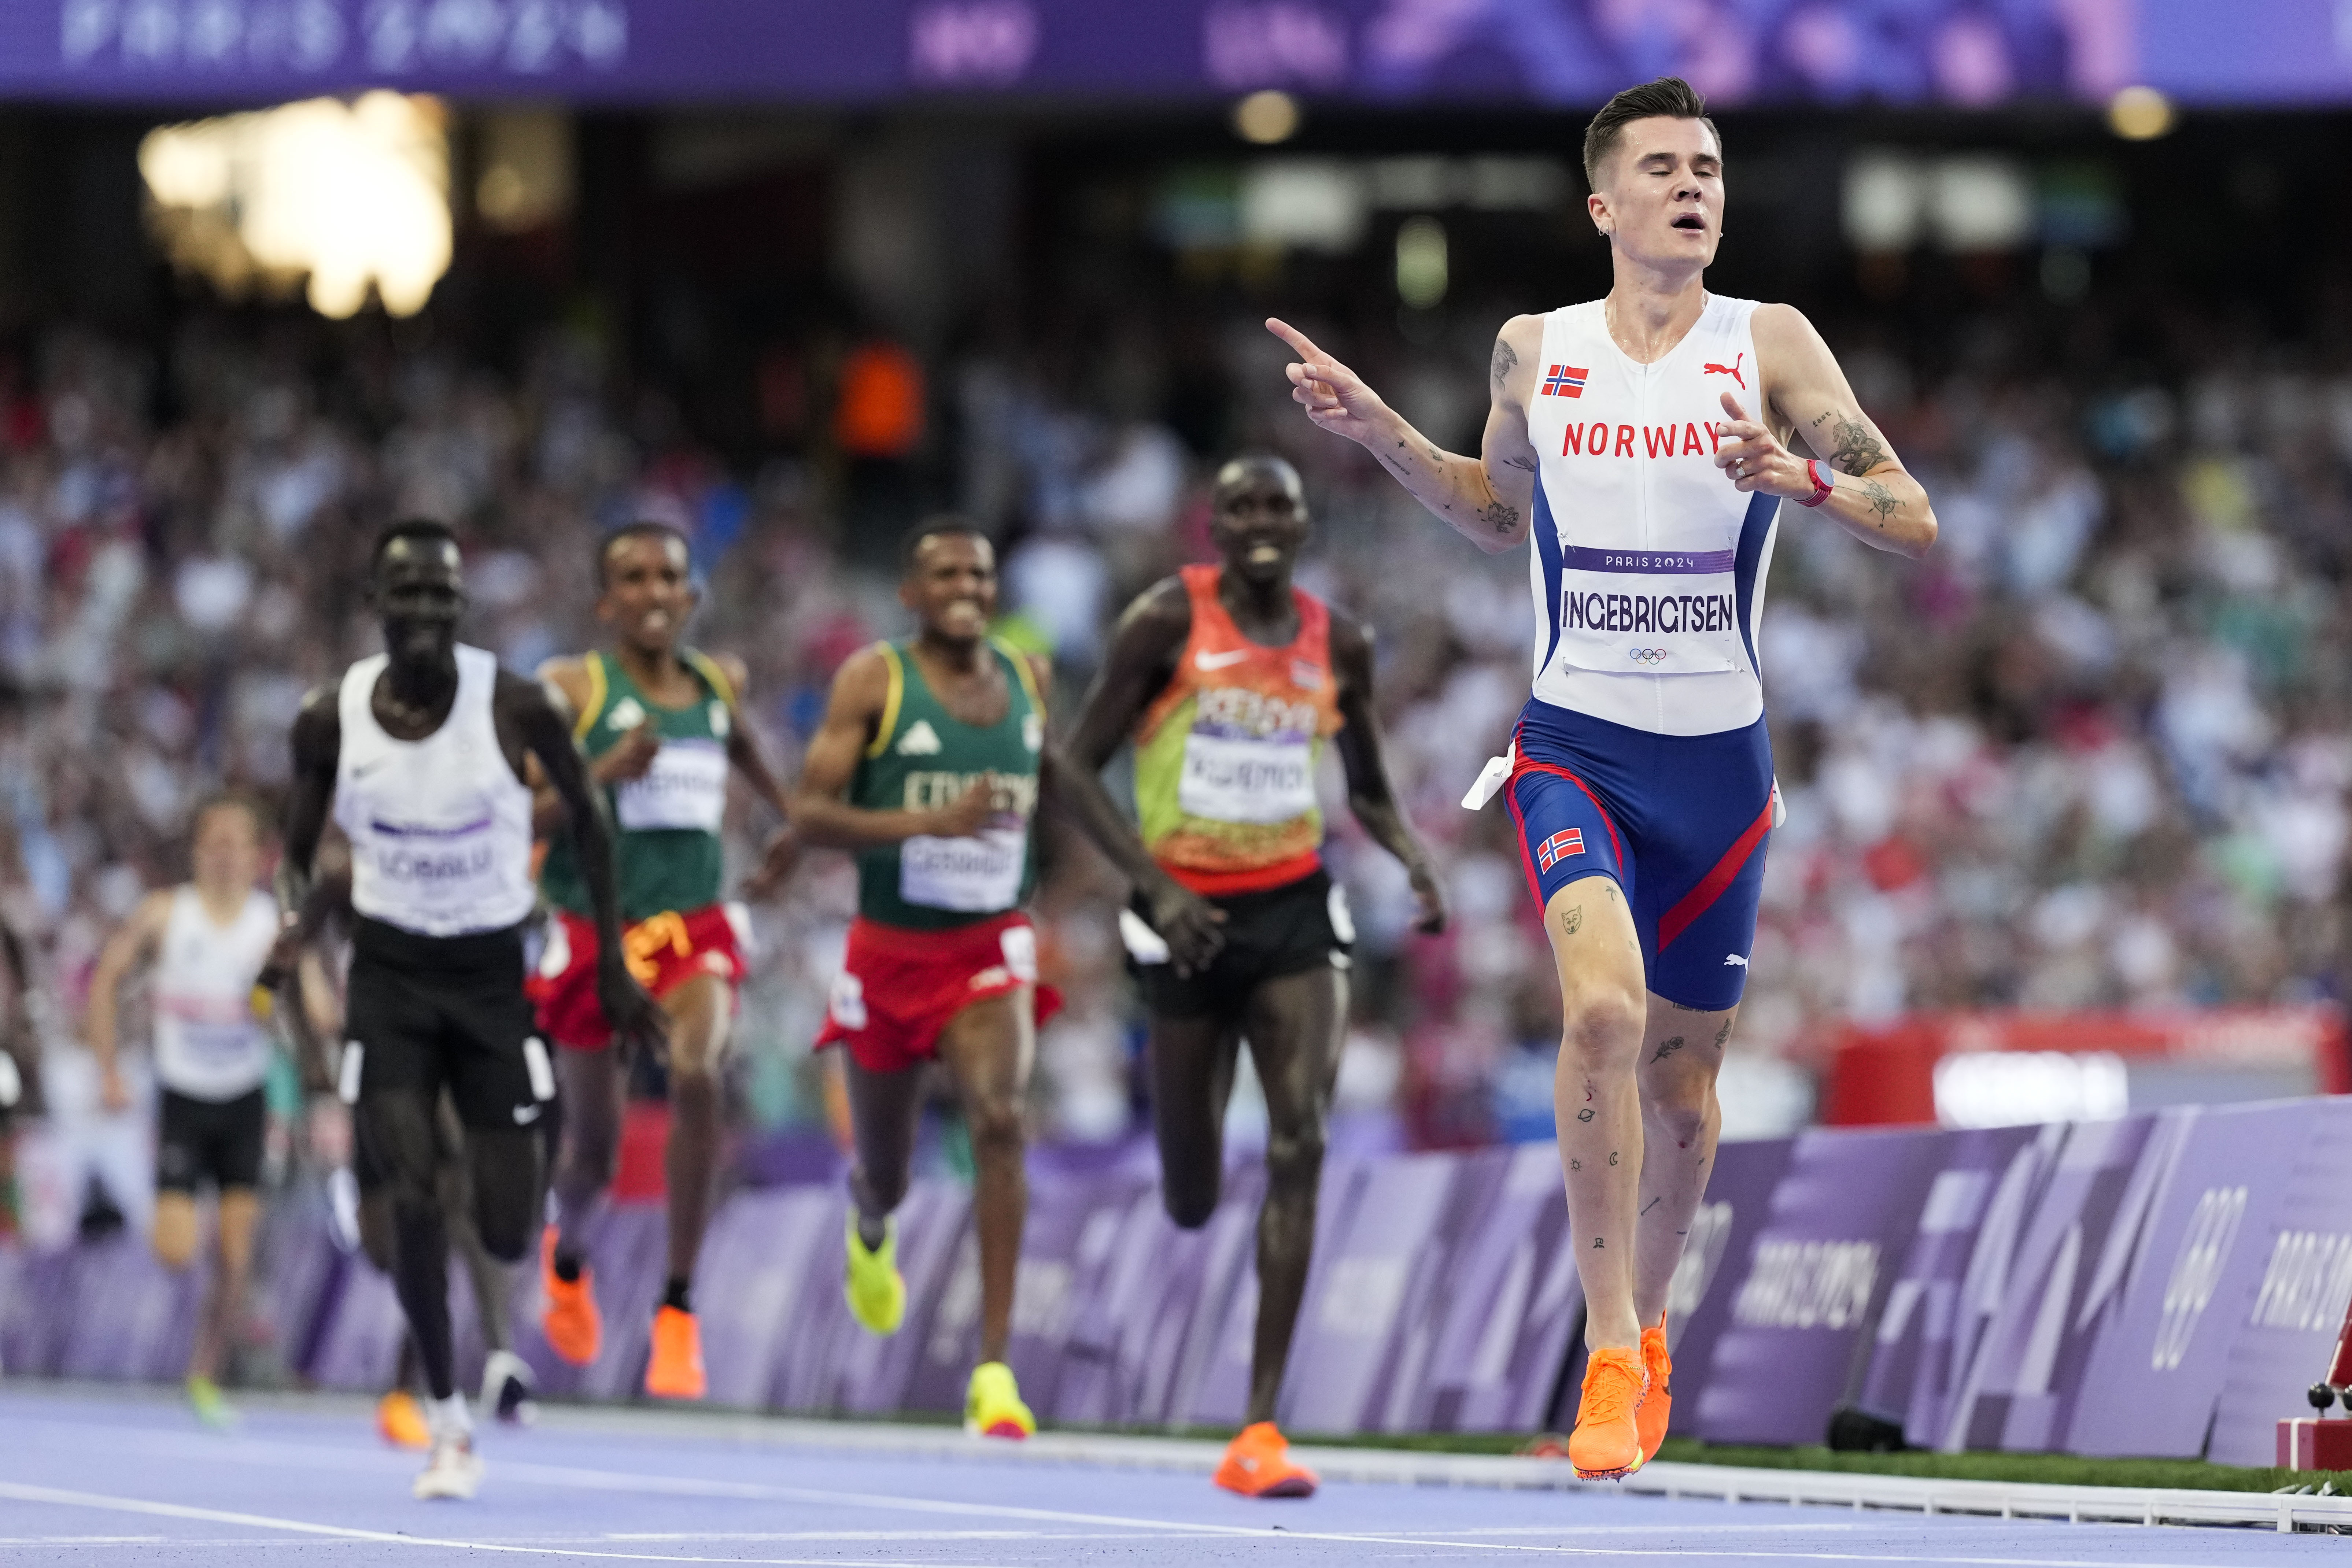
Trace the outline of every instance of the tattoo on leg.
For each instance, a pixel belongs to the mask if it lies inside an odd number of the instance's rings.
[[[1612,1151],[1608,1158],[1608,1165],[1613,1167],[1619,1164],[1619,1152]]]
[[[1588,1123],[1594,1119],[1595,1113],[1591,1107],[1586,1107],[1579,1112],[1577,1119],[1580,1123]]]
[[[1517,357],[1508,343],[1497,338],[1490,365],[1490,377],[1496,386],[1500,387],[1517,362]]]
[[[1669,999],[1667,1005],[1674,1010],[1695,1013],[1706,1011],[1706,1009],[1673,1001]]]
[[[1669,1055],[1684,1048],[1685,1041],[1684,1037],[1678,1035],[1662,1043],[1651,1061],[1653,1064],[1662,1061]]]
[[[1644,1216],[1663,1201],[1663,1195],[1653,1197],[1649,1205],[1645,1206],[1640,1213]]]
[[[1593,1249],[1605,1249],[1602,1239],[1596,1237],[1593,1241],[1592,1246]]]
[[[1732,1030],[1732,1019],[1727,1019],[1717,1034],[1713,1043],[1717,1048],[1724,1046]]]
[[[1570,1166],[1570,1172],[1576,1172],[1580,1171],[1581,1167],[1580,1159],[1571,1158]]]
[[[1583,917],[1580,904],[1563,911],[1560,919],[1565,934],[1575,935],[1580,931]]]

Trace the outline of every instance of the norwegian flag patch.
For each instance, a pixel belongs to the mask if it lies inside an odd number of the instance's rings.
[[[1581,855],[1586,852],[1581,829],[1570,828],[1553,834],[1537,847],[1536,856],[1539,871],[1549,872],[1560,861],[1570,857]]]
[[[1586,385],[1589,374],[1589,369],[1557,364],[1551,365],[1539,394],[1580,398]]]

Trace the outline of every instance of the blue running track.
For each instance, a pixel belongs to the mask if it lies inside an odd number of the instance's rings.
[[[1203,1476],[972,1446],[968,1453],[906,1453],[907,1445],[939,1447],[940,1434],[845,1427],[829,1444],[820,1427],[698,1417],[557,1410],[535,1431],[486,1430],[487,1483],[472,1503],[417,1503],[407,1493],[418,1457],[383,1447],[362,1406],[346,1399],[252,1408],[234,1436],[205,1431],[166,1396],[18,1385],[0,1392],[0,1565],[343,1568],[488,1563],[858,1565],[867,1568],[1076,1563],[1316,1565],[1683,1559],[1700,1568],[1728,1564],[1968,1564],[1986,1568],[2121,1568],[2125,1565],[2346,1563],[2350,1547],[2336,1537],[2247,1530],[2018,1521],[1564,1491],[1331,1482],[1311,1501],[1254,1503],[1218,1492]]]

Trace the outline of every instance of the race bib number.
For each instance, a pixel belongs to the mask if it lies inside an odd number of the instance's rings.
[[[617,821],[624,830],[684,830],[717,833],[724,818],[729,765],[724,747],[717,741],[666,739],[656,751],[646,774],[616,786],[614,795]]]
[[[1316,807],[1311,742],[1304,737],[1247,737],[1213,735],[1195,730],[1188,736],[1178,790],[1178,805],[1188,815],[1214,821],[1264,825],[1287,822],[1310,813]]]
[[[192,1058],[207,1065],[217,1066],[239,1062],[265,1043],[260,1030],[251,1023],[236,1024],[190,1022],[179,1022],[180,1040]]]
[[[990,828],[972,837],[945,838],[920,835],[905,840],[900,848],[900,897],[909,904],[961,913],[988,913],[1013,907],[1017,902],[1026,865],[1026,825],[1009,828]]]
[[[1664,674],[1720,673],[1747,667],[1733,569],[1734,550],[1652,551],[1565,548],[1559,607],[1559,660],[1572,668],[1604,672]]]

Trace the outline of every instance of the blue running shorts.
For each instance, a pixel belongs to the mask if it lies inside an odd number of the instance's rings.
[[[1604,874],[1618,883],[1634,916],[1649,990],[1670,1002],[1698,1010],[1728,1010],[1742,998],[1771,826],[1773,778],[1769,735],[1763,718],[1741,729],[1689,737],[1654,734],[1529,699],[1515,729],[1516,760],[1506,794],[1517,830],[1530,886],[1541,909],[1564,887],[1583,877]]]

